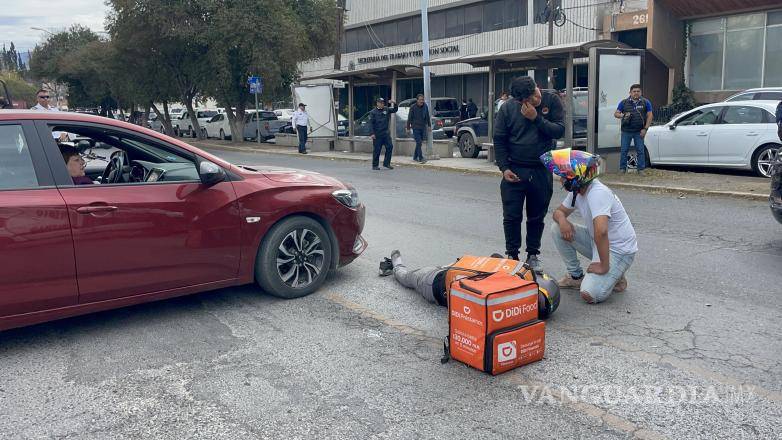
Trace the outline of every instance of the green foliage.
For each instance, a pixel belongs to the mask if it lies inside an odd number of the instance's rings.
[[[2,80],[6,83],[10,95],[13,100],[20,100],[24,101],[30,106],[36,104],[36,94],[37,88],[23,80],[18,72],[10,71],[0,71],[0,80]]]
[[[18,53],[13,42],[11,42],[9,47],[7,50],[5,44],[0,51],[0,71],[4,70],[9,71],[22,71],[26,69],[26,67],[21,58],[21,54]]]
[[[696,107],[697,103],[696,103],[693,91],[684,84],[684,82],[681,82],[674,87],[671,107],[675,108],[678,111],[686,111]]]

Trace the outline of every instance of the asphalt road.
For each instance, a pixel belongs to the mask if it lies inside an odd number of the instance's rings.
[[[641,249],[630,272],[628,290],[599,305],[587,305],[573,292],[563,292],[562,305],[547,325],[546,359],[494,378],[453,361],[441,366],[441,339],[447,332],[446,312],[376,274],[378,261],[398,247],[409,266],[449,263],[462,254],[488,254],[504,250],[497,178],[406,168],[373,173],[368,164],[257,154],[214,152],[237,163],[282,165],[320,171],[355,184],[368,211],[365,235],[371,246],[359,260],[335,273],[320,292],[299,300],[285,301],[266,296],[250,285],[0,333],[0,438],[146,438],[167,439],[316,438],[321,439],[412,438],[474,439],[493,438],[778,438],[782,423],[782,341],[779,317],[782,310],[782,231],[764,203],[724,198],[685,197],[617,190],[634,223]],[[559,277],[564,272],[546,228],[542,258],[547,272]]]

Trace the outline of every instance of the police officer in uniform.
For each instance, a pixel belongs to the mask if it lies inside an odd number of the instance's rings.
[[[497,164],[504,176],[500,186],[503,206],[503,222],[506,245],[506,253],[509,258],[518,260],[521,243],[521,226],[525,201],[527,218],[526,227],[527,234],[526,251],[528,264],[536,271],[542,271],[539,258],[544,221],[553,192],[552,177],[540,160],[540,156],[555,147],[557,139],[562,137],[565,131],[563,106],[557,94],[541,91],[530,76],[521,76],[512,80],[511,91],[513,98],[501,106],[495,118],[493,139]]]
[[[389,129],[391,114],[396,113],[398,108],[393,100],[389,100],[390,108],[385,108],[385,100],[381,97],[376,100],[376,108],[370,111],[369,124],[373,141],[373,155],[372,170],[379,170],[379,159],[382,148],[385,146],[385,153],[383,166],[388,169],[393,169],[391,162],[393,147],[392,141]]]

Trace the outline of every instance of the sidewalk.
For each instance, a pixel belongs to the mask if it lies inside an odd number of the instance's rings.
[[[752,200],[767,201],[770,190],[770,179],[742,175],[702,173],[653,169],[649,169],[644,177],[633,174],[604,174],[599,178],[613,187],[671,193],[682,195],[688,194],[738,197]],[[363,162],[371,163],[371,155],[364,153],[355,153],[334,151],[328,152],[310,152],[306,156],[298,154],[295,148],[278,146],[268,143],[259,144],[248,142],[234,144],[229,141],[209,140],[196,140],[189,142],[198,147],[245,152],[296,156],[305,159],[321,159]],[[484,158],[468,159],[459,157],[434,160],[422,165],[407,157],[395,156],[392,161],[393,166],[423,168],[442,171],[489,175],[500,177],[499,169]]]

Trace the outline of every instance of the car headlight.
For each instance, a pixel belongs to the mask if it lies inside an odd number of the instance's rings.
[[[348,208],[355,208],[360,204],[358,194],[356,190],[352,188],[348,189],[342,189],[332,192],[332,196],[338,201]]]

